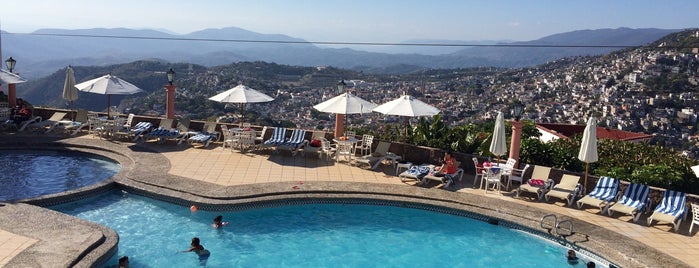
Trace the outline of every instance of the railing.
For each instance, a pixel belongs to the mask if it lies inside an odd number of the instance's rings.
[[[574,233],[574,229],[572,221],[568,220],[564,220],[559,222],[556,215],[552,214],[548,214],[544,216],[543,216],[540,221],[540,227],[546,229],[550,230],[549,231],[553,230],[553,234],[560,236],[569,236],[573,234]],[[553,225],[552,223],[550,227],[545,226],[544,223],[549,218],[553,218]],[[561,230],[567,231],[567,233],[562,233]],[[565,226],[569,227],[565,229],[561,228],[563,227]]]

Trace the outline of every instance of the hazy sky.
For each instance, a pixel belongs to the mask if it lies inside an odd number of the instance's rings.
[[[146,28],[172,31],[181,34],[209,28],[237,27],[256,32],[270,34],[283,34],[312,41],[345,42],[398,42],[413,39],[490,40],[513,40],[524,41],[537,39],[548,35],[576,30],[625,27],[643,28],[681,29],[699,27],[699,1],[693,0],[633,0],[627,1],[605,0],[578,0],[574,1],[558,0],[485,0],[481,1],[449,0],[215,0],[182,1],[178,0],[62,0],[4,0],[0,10],[0,28],[5,32],[26,33],[42,28],[84,29],[89,28],[115,28],[119,27],[139,29]]]

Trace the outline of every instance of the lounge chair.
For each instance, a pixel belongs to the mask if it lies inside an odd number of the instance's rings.
[[[218,140],[218,134],[215,129],[216,129],[217,123],[215,122],[206,122],[203,127],[203,131],[191,136],[187,139],[189,144],[192,145],[195,143],[199,143],[203,144],[203,147],[207,147],[213,141]],[[226,132],[228,132],[227,130],[226,128]]]
[[[32,123],[20,128],[20,131],[25,130],[23,129],[38,130],[48,128],[50,129],[54,127],[59,121],[63,120],[63,118],[68,114],[65,112],[54,112],[52,116],[48,119],[41,121]]]
[[[63,120],[59,121],[51,128],[47,132],[47,133],[54,130],[63,130],[64,132],[68,132],[71,136],[75,135],[81,131],[84,127],[89,127],[88,111],[84,109],[78,109],[74,120]]]
[[[648,218],[647,223],[649,227],[653,220],[670,223],[673,225],[673,229],[676,233],[680,224],[687,213],[686,198],[686,194],[682,192],[670,190],[666,190],[664,194],[661,202],[655,209],[652,215]]]
[[[648,185],[637,183],[632,183],[625,189],[624,193],[617,203],[611,206],[608,210],[608,213],[611,217],[615,211],[633,216],[633,221],[636,222],[640,217],[641,213],[640,212],[644,210],[650,201],[648,197],[649,191],[650,189]]]
[[[150,122],[144,121],[136,123],[133,127],[129,129],[129,136],[132,137],[134,142],[136,141],[148,132],[153,128],[153,124]]]
[[[323,153],[324,155],[322,148],[322,142],[321,138],[325,138],[325,132],[323,131],[312,131],[311,139],[307,143],[306,142],[302,148],[304,155],[308,152],[309,153],[317,153],[320,159],[322,159]]]
[[[546,193],[545,196],[546,201],[549,201],[551,197],[562,199],[567,201],[567,206],[572,206],[575,198],[582,189],[582,185],[579,183],[580,179],[580,176],[577,176],[568,174],[564,174],[559,183],[553,186],[553,188]]]
[[[454,179],[458,179],[460,182],[462,179],[464,170],[460,167],[461,163],[459,161],[455,161],[456,166],[457,168],[456,172],[455,172],[451,174],[444,174],[447,175],[451,175],[453,180]],[[429,173],[423,177],[423,183],[425,183],[429,180],[436,181],[438,181],[442,183],[444,182],[444,177],[446,176],[435,176],[434,172]],[[447,181],[444,186],[444,188],[447,188],[451,186],[450,183],[453,181]]]
[[[428,175],[434,167],[433,165],[413,165],[407,170],[398,175],[402,182],[404,182],[408,179],[416,180],[419,184],[420,183],[424,177]]]
[[[549,178],[551,168],[537,165],[535,165],[531,176],[528,180],[517,188],[516,197],[519,197],[521,192],[523,191],[537,194],[538,201],[539,200],[543,199],[544,195],[552,185],[554,181]]]
[[[615,178],[607,177],[602,177],[598,180],[594,189],[588,194],[576,202],[579,209],[585,204],[598,207],[600,208],[600,213],[604,213],[608,208],[612,201],[616,200],[619,190],[619,180]]]
[[[356,162],[370,165],[372,170],[374,170],[385,160],[391,160],[391,164],[394,165],[397,161],[401,159],[401,157],[389,151],[391,143],[380,141],[377,146],[374,152],[370,154],[362,156],[356,158]]]
[[[158,139],[158,142],[162,143],[168,138],[176,137],[179,136],[179,131],[171,127],[174,121],[173,119],[162,118],[160,122],[158,128],[153,129],[149,132],[143,135],[143,139],[147,141],[148,140],[154,138]]]
[[[303,148],[308,142],[305,138],[306,134],[306,130],[300,129],[294,129],[292,132],[291,137],[284,142],[277,146],[277,150],[290,150],[293,157],[298,153],[299,149]],[[302,155],[306,154],[301,149]],[[254,135],[253,137],[253,143],[254,141]]]
[[[275,127],[271,137],[267,140],[262,143],[263,148],[264,147],[275,147],[276,151],[276,147],[280,145],[286,141],[286,133],[287,129],[285,128],[279,127]]]

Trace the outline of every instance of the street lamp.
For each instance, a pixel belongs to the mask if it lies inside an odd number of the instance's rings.
[[[171,67],[166,73],[167,75],[167,79],[169,83],[169,85],[173,85],[173,83],[175,76],[176,73],[175,72]]]
[[[15,68],[16,61],[11,57],[5,61],[6,65],[7,68],[9,72],[13,72],[14,66]]]
[[[344,135],[345,119],[345,115],[343,114],[336,113],[335,127],[334,132],[334,136],[336,137],[340,137]],[[338,95],[344,93],[345,91],[345,87],[348,85],[343,81],[345,80],[341,80],[337,85]]]
[[[171,68],[166,72],[167,76],[168,83],[169,84],[164,86],[166,90],[166,118],[170,119],[174,119],[175,115],[174,109],[175,97],[175,91],[177,87],[177,86],[173,84],[175,75],[175,71]]]
[[[9,83],[8,86],[8,104],[11,108],[16,106],[16,85],[13,83]],[[13,73],[14,68],[16,64],[16,60],[15,60],[11,57],[5,61],[6,65],[7,68],[10,73]]]
[[[341,94],[345,92],[345,87],[348,85],[343,81],[345,80],[340,80],[342,81],[338,82],[337,86],[338,94]]]
[[[520,121],[522,115],[524,110],[524,104],[519,101],[515,101],[512,106],[511,113],[514,119],[512,122],[512,132],[510,148],[510,153],[509,158],[517,160],[515,167],[517,167],[519,163],[519,156],[521,144],[521,139],[523,122]]]

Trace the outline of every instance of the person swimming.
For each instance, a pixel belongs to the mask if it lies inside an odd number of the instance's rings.
[[[208,258],[210,254],[210,252],[203,247],[204,246],[200,244],[200,240],[198,237],[194,237],[191,241],[189,249],[182,252],[194,252],[198,255],[200,260]]]
[[[567,255],[567,260],[569,264],[577,264],[579,260],[574,250],[568,250]]]
[[[222,215],[219,215],[214,218],[212,225],[213,228],[219,228],[223,226],[228,225],[228,222],[223,222],[222,219]]]

